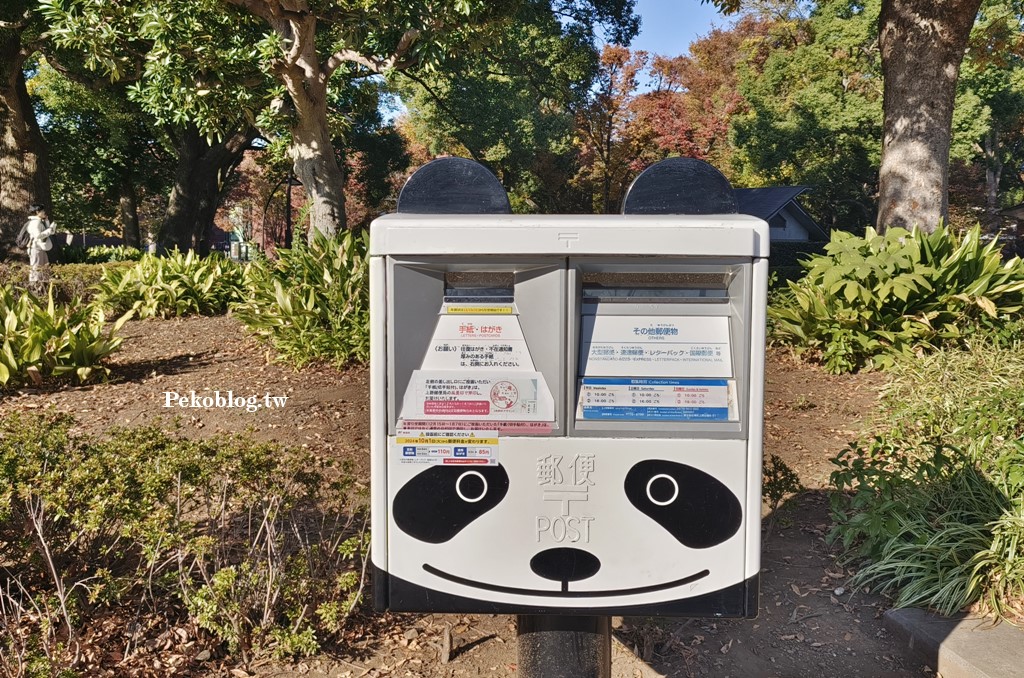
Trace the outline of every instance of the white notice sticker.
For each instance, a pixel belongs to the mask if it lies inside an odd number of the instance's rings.
[[[461,371],[417,370],[413,374],[406,392],[400,418],[406,420],[422,419],[433,420],[509,421],[554,421],[554,401],[541,373],[514,371],[496,373]]]

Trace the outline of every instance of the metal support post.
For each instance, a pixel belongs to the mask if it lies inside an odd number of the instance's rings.
[[[522,678],[611,678],[611,617],[541,615],[519,615],[517,621],[518,675]]]

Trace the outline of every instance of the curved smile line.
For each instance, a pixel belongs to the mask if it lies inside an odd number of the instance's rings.
[[[570,591],[529,589],[491,584],[476,581],[445,572],[428,564],[423,564],[423,569],[429,573],[452,582],[475,588],[502,593],[523,594],[539,596],[569,598],[598,597],[645,593],[663,590],[691,583],[710,575],[710,571],[706,569],[684,578],[664,583],[629,589],[618,589],[595,591]]]

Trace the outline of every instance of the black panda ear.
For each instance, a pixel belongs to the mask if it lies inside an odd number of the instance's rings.
[[[728,540],[737,532],[742,523],[742,505],[729,488],[712,476],[691,466],[664,460],[645,460],[634,465],[626,475],[624,487],[628,500],[639,510],[657,522],[685,546],[696,549],[712,547]]]
[[[404,532],[417,540],[436,544],[448,541],[474,521],[498,505],[507,494],[509,483],[507,472],[501,465],[469,467],[459,466],[434,466],[414,477],[397,492],[392,507],[395,524]]]

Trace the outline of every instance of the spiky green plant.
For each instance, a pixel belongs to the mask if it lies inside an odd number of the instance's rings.
[[[244,273],[243,267],[218,254],[203,258],[192,252],[185,254],[176,251],[164,258],[147,254],[132,268],[107,268],[94,288],[94,303],[115,312],[135,311],[140,318],[160,317],[164,318],[194,315],[215,315],[225,313],[231,302],[242,298]]]
[[[17,291],[12,285],[0,286],[0,317],[3,323],[2,343],[0,347],[0,387],[12,386],[48,377],[67,377],[82,383],[110,373],[101,362],[117,349],[122,341],[116,334],[131,313],[123,315],[110,327],[106,327],[106,317],[102,309],[85,305],[75,300],[69,305],[55,305],[52,287],[45,302],[28,292]]]
[[[255,262],[247,269],[246,280],[249,296],[233,306],[233,313],[254,332],[273,346],[281,359],[299,366],[316,361],[326,361],[337,365],[367,361],[369,353],[368,235],[346,232],[332,239],[317,234],[312,244],[299,243],[291,249],[279,250],[277,262],[265,260]]]
[[[1003,262],[997,241],[982,245],[978,226],[961,237],[942,227],[931,234],[918,230],[889,229],[882,235],[868,227],[864,238],[836,230],[824,254],[813,256],[803,264],[808,273],[799,281],[788,283],[788,290],[769,311],[775,340],[816,356],[830,372],[847,372],[866,366],[890,367],[894,355],[912,355],[915,351],[960,340],[976,326],[992,327],[1020,317],[1024,302],[1024,262],[1017,258]]]

